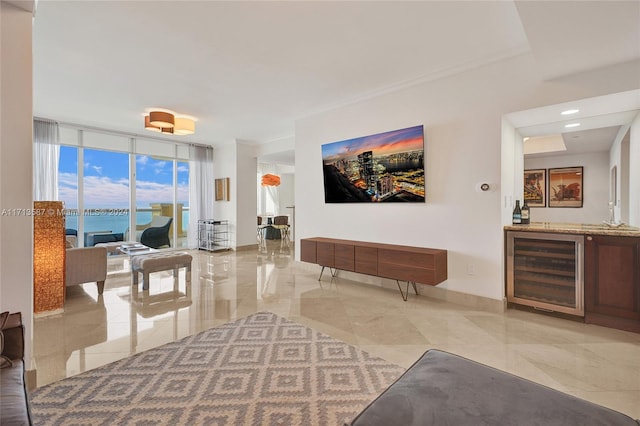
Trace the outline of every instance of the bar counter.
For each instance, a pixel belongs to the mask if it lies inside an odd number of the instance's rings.
[[[554,233],[588,235],[628,236],[631,237],[640,237],[640,228],[626,225],[615,226],[611,226],[604,223],[598,224],[555,223],[551,222],[531,222],[530,224],[524,225],[508,225],[504,227],[505,231],[543,232]]]

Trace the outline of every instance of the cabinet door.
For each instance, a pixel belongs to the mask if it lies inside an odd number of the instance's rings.
[[[326,242],[317,242],[316,246],[317,248],[317,263],[320,265],[330,267],[335,267],[334,253],[334,243]]]
[[[433,285],[437,284],[435,276],[435,268],[434,255],[425,253],[412,252],[408,250],[386,249],[378,249],[378,275],[384,277],[404,281],[410,281],[423,284]]]
[[[361,246],[355,246],[355,272],[367,274],[372,275],[377,275],[378,271],[377,252],[377,248],[373,247]]]
[[[334,262],[335,268],[340,269],[346,271],[354,271],[355,267],[354,256],[354,245],[350,244],[336,243],[334,246]]]
[[[302,239],[300,243],[301,249],[301,261],[306,262],[313,263],[317,263],[316,242],[312,240],[306,239]]]
[[[586,243],[585,282],[585,292],[586,322],[633,331],[640,331],[640,238],[603,236],[589,236]]]

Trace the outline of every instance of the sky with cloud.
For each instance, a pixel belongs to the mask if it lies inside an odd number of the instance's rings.
[[[90,149],[85,149],[83,170],[84,178],[84,208],[127,208],[129,201],[129,154]],[[136,155],[136,203],[138,208],[149,208],[151,203],[171,203],[173,198],[173,161],[144,155]],[[58,182],[60,200],[65,202],[66,208],[77,208],[78,178],[78,163],[77,148],[62,146],[60,158]],[[187,206],[189,197],[188,186],[188,162],[177,162],[178,184],[178,201]]]
[[[353,160],[361,153],[367,151],[372,151],[374,156],[382,156],[425,149],[424,148],[424,140],[423,125],[386,132],[322,145],[322,156],[325,163],[333,162],[339,159]]]

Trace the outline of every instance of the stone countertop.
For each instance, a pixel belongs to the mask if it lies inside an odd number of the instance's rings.
[[[533,222],[527,225],[506,225],[503,230],[510,231],[541,232],[588,235],[602,235],[617,236],[640,237],[640,228],[624,225],[613,227],[604,223],[600,224],[587,224],[565,223],[539,222]]]

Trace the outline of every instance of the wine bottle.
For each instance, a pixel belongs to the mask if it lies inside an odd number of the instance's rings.
[[[514,208],[512,216],[512,223],[515,224],[521,224],[522,222],[522,214],[519,200],[516,200],[515,208]]]
[[[528,204],[526,199],[524,199],[522,208],[521,209],[521,223],[524,224],[529,224],[530,222],[530,212]]]

